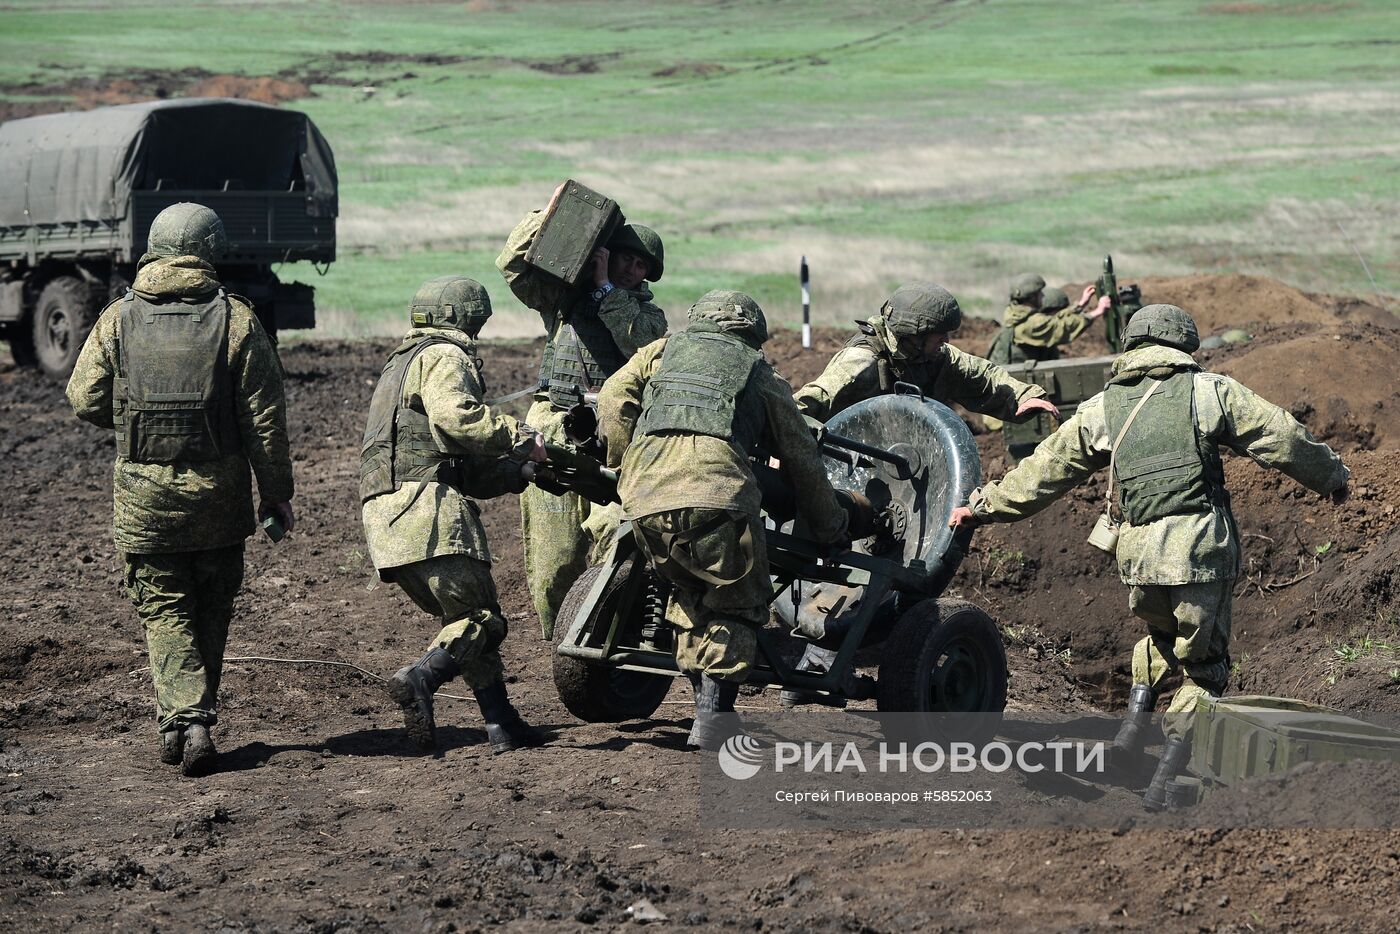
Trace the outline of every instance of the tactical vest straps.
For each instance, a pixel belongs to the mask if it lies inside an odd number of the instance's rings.
[[[764,424],[764,413],[760,400],[746,389],[755,371],[764,361],[761,353],[736,337],[695,324],[686,330],[667,339],[659,371],[649,380],[643,392],[642,411],[636,430],[653,435],[671,432],[708,435],[733,442],[739,449],[749,453],[757,446]]]
[[[118,314],[118,357],[114,391],[114,424],[118,454],[131,461],[141,463],[199,462],[217,459],[241,451],[241,440],[233,407],[233,391],[228,365],[228,337],[230,306],[226,295],[221,288],[206,301],[194,303],[175,301],[154,303],[129,290],[122,300]]]
[[[541,363],[540,382],[547,390],[551,401],[556,407],[565,408],[582,401],[582,393],[597,391],[605,380],[626,363],[626,356],[618,346],[606,324],[600,318],[596,307],[591,301],[580,300],[574,307],[567,321],[561,325],[546,347]]]
[[[1143,525],[1168,516],[1208,512],[1223,493],[1223,470],[1217,450],[1199,439],[1194,402],[1194,371],[1182,371],[1168,377],[1146,403],[1127,430],[1114,454],[1114,473],[1124,518],[1130,525]],[[1132,384],[1111,384],[1104,392],[1104,409],[1109,438],[1117,438],[1134,409],[1156,381],[1143,378]]]
[[[465,485],[465,462],[441,451],[432,436],[430,423],[427,414],[401,405],[408,368],[419,353],[432,345],[447,344],[462,350],[460,343],[443,336],[429,335],[405,342],[392,354],[383,371],[372,397],[361,453],[360,482],[361,501],[397,490],[406,482],[436,480],[461,488]]]
[[[846,343],[848,347],[867,349],[875,355],[876,361],[878,386],[880,394],[888,394],[894,392],[897,380],[895,374],[892,355],[889,349],[877,335],[874,327],[866,321],[857,321],[861,333]]]

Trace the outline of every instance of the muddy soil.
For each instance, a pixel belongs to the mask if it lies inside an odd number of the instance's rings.
[[[229,662],[222,702],[219,773],[186,781],[157,761],[141,629],[119,588],[119,565],[110,540],[111,440],[73,420],[58,388],[0,361],[0,511],[4,528],[0,645],[0,928],[273,931],[467,930],[500,924],[536,931],[628,923],[627,908],[645,898],[674,925],[797,930],[1015,929],[1390,930],[1400,904],[1400,833],[1391,831],[1227,830],[1163,831],[1127,822],[1113,830],[740,832],[713,828],[698,811],[696,758],[683,749],[690,692],[676,689],[654,721],[608,726],[578,724],[558,702],[522,578],[516,501],[497,499],[484,508],[503,605],[513,625],[504,653],[517,705],[553,737],[545,749],[493,758],[471,702],[442,700],[443,757],[413,755],[379,683],[351,668],[263,661]],[[1376,711],[1400,711],[1400,682],[1382,645],[1397,645],[1400,482],[1389,467],[1400,446],[1400,402],[1391,373],[1400,333],[1382,310],[1233,276],[1144,282],[1149,299],[1185,302],[1208,333],[1239,324],[1256,338],[1200,357],[1293,411],[1342,452],[1355,472],[1353,501],[1338,509],[1255,464],[1233,457],[1226,466],[1247,551],[1235,609],[1238,688]],[[229,655],[343,661],[384,676],[420,652],[435,627],[392,587],[373,586],[358,525],[357,446],[369,395],[390,343],[311,342],[284,349],[298,487],[298,533],[278,546],[253,538]],[[1109,563],[1084,542],[1104,491],[1092,484],[1029,522],[981,531],[953,589],[996,614],[1006,633],[1013,710],[1084,711],[1116,705],[1125,688],[1126,651],[1140,633]],[[796,383],[812,376],[845,335],[823,330],[812,353],[785,331],[770,344],[770,357]],[[486,344],[491,390],[504,392],[529,383],[539,344]],[[973,418],[987,477],[1006,470],[1004,447]],[[974,321],[958,341],[972,351],[984,347],[992,328]],[[750,708],[777,705],[772,691],[744,697]],[[1075,352],[1098,352],[1090,335]]]

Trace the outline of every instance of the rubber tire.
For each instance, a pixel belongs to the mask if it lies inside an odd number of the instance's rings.
[[[15,364],[18,368],[34,368],[39,364],[35,352],[32,328],[27,321],[21,321],[13,325],[7,336],[7,342]]]
[[[964,600],[924,599],[902,614],[887,640],[878,672],[877,705],[881,712],[954,713],[999,713],[1005,709],[1007,689],[1007,662],[1001,634],[994,620],[978,606]],[[944,678],[961,678],[962,696],[950,704],[950,697],[940,697],[933,683]]]
[[[93,290],[79,278],[72,276],[60,276],[47,283],[41,291],[32,314],[32,337],[37,364],[48,376],[57,381],[67,381],[84,343],[96,319],[98,309],[93,300]]]
[[[663,702],[675,679],[670,676],[623,670],[557,654],[553,658],[553,675],[557,693],[564,706],[578,719],[591,723],[611,723],[650,718]],[[580,612],[589,592],[604,568],[594,567],[586,570],[574,583],[566,595],[556,619],[556,628],[561,642]],[[623,586],[628,575],[620,572],[604,597]]]

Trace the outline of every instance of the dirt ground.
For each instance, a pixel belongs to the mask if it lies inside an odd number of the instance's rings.
[[[526,931],[630,923],[626,908],[645,897],[675,925],[758,929],[874,931],[995,929],[1391,930],[1400,907],[1400,831],[1154,830],[1128,822],[1114,830],[750,832],[713,829],[697,811],[696,757],[683,749],[690,692],[676,690],[655,721],[601,727],[576,723],[558,702],[523,583],[515,499],[495,499],[483,509],[504,607],[514,626],[504,652],[518,706],[553,736],[545,749],[491,757],[471,702],[441,701],[445,755],[422,759],[404,744],[398,714],[375,682],[349,668],[261,662],[230,662],[222,700],[219,773],[188,781],[158,763],[141,629],[122,594],[110,533],[111,439],[71,417],[60,389],[6,362],[0,363],[0,509],[5,533],[0,649],[0,928],[33,930],[462,931],[504,923]],[[1396,586],[1400,482],[1386,465],[1400,450],[1400,398],[1391,365],[1400,351],[1398,323],[1381,309],[1237,276],[1144,281],[1147,298],[1185,303],[1209,334],[1240,325],[1255,339],[1199,355],[1208,367],[1234,375],[1293,412],[1342,453],[1354,471],[1355,496],[1340,509],[1239,457],[1226,460],[1247,557],[1235,607],[1237,690],[1287,695],[1358,710],[1400,711],[1399,662],[1382,647],[1400,643]],[[357,461],[364,411],[389,344],[308,342],[284,349],[298,483],[298,532],[280,545],[252,539],[229,655],[342,660],[385,676],[421,651],[435,627],[392,587],[372,586],[358,522]],[[1115,707],[1126,690],[1126,651],[1139,634],[1110,563],[1084,543],[1104,492],[1094,483],[1022,525],[981,530],[953,589],[989,609],[1007,631],[1012,709],[1068,711]],[[814,375],[844,335],[824,330],[810,353],[785,331],[769,345],[771,359],[795,383]],[[487,344],[483,352],[493,393],[529,383],[538,344]],[[987,477],[1006,470],[1004,447],[973,418]],[[957,343],[979,352],[992,335],[989,323],[970,322]],[[749,707],[775,706],[773,692],[744,698]],[[1091,335],[1074,352],[1098,353]]]

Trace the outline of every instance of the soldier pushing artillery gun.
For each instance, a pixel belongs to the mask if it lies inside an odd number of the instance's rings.
[[[996,624],[975,605],[938,598],[958,566],[968,539],[947,529],[947,517],[981,479],[972,435],[955,413],[910,387],[852,405],[816,431],[800,417],[787,388],[757,352],[767,333],[761,310],[746,294],[711,291],[692,308],[688,330],[646,347],[602,388],[599,415],[626,520],[606,561],[578,577],[560,609],[555,678],[561,699],[576,716],[595,723],[647,717],[662,703],[677,672],[687,673],[696,689],[697,718],[690,743],[712,749],[722,741],[715,715],[731,710],[740,683],[765,683],[830,697],[876,698],[881,710],[996,712],[1005,704],[1006,661]],[[603,495],[614,476],[575,450],[553,448],[534,481]],[[794,644],[826,646],[832,663],[821,671],[791,664]],[[878,679],[855,676],[856,652],[884,643]],[[792,627],[791,637],[763,628],[773,606]]]

